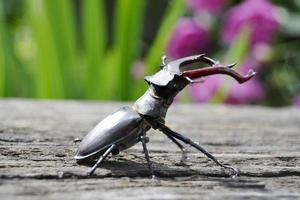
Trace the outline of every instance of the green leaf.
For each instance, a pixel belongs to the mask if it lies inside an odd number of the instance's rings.
[[[4,96],[4,92],[5,76],[4,77],[5,71],[5,54],[4,49],[6,49],[5,46],[5,40],[4,36],[5,32],[5,25],[3,11],[3,1],[0,1],[0,96]]]
[[[243,61],[247,56],[249,52],[249,44],[251,31],[249,28],[245,27],[240,32],[235,41],[231,44],[227,53],[224,61],[228,63],[234,63],[241,64]],[[238,65],[237,67],[239,67]]]
[[[251,32],[249,28],[245,27],[240,32],[238,36],[235,40],[230,46],[228,51],[223,62],[228,63],[237,63],[236,67],[235,65],[235,70],[238,70],[241,66],[244,60],[247,56],[249,52],[249,46],[250,36]],[[215,103],[220,102],[224,102],[226,98],[228,95],[232,82],[227,80],[223,80],[222,84],[219,89],[214,96],[210,101],[210,102]]]
[[[5,19],[4,12],[3,8],[6,1],[1,0],[0,3],[0,35],[0,83],[0,96],[11,96],[18,97],[18,96],[25,97],[33,96],[30,93],[31,86],[31,82],[30,77],[23,64],[19,60],[16,55],[15,47],[14,42],[14,32],[10,29],[9,25]]]
[[[34,73],[36,88],[37,98],[64,98],[64,90],[62,78],[62,74],[60,73],[59,56],[57,55],[52,27],[46,13],[47,13],[45,6],[45,1],[39,0],[26,0],[26,9],[30,22],[37,47],[37,62],[35,66]]]
[[[150,75],[158,71],[161,59],[161,58],[164,54],[165,49],[168,42],[174,26],[179,18],[185,13],[186,9],[185,2],[181,0],[172,0],[164,15],[163,19],[158,32],[152,45],[151,46],[149,51],[145,59],[146,71],[146,75]],[[139,96],[146,90],[147,86],[142,79],[136,84],[140,87],[136,90],[135,94],[135,98]]]
[[[104,81],[105,77],[109,75],[106,72],[106,67],[111,67],[103,65],[104,55],[107,41],[106,24],[104,5],[104,0],[86,0],[82,1],[83,5],[83,25],[82,23],[83,31],[84,43],[86,59],[86,68],[87,70],[85,76],[86,80],[85,83],[86,96],[90,99],[107,99],[107,91],[105,91],[106,85],[110,83]]]
[[[131,95],[130,88],[134,87],[131,72],[133,63],[139,55],[140,51],[140,47],[141,35],[142,29],[145,5],[145,1],[137,0],[133,0],[129,1],[119,0],[116,5],[114,26],[114,33],[115,41],[113,49],[113,52],[116,53],[115,57],[118,61],[118,62],[114,69],[114,74],[118,77],[113,87],[115,92],[115,98],[122,100],[129,100]]]
[[[59,68],[62,75],[63,82],[65,94],[66,97],[74,97],[78,96],[78,84],[82,83],[82,81],[78,81],[79,77],[74,76],[78,72],[78,68],[75,63],[76,63],[75,58],[76,54],[75,47],[76,49],[75,38],[75,34],[74,15],[71,4],[70,0],[45,0],[45,9],[49,23],[51,32],[54,42],[54,49],[58,59]]]

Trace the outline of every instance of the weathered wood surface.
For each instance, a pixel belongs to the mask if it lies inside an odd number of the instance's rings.
[[[148,146],[156,173],[162,180],[158,183],[153,182],[148,177],[148,172],[140,144],[106,161],[101,167],[96,170],[96,176],[91,178],[86,176],[88,166],[78,166],[73,158],[78,144],[73,144],[72,140],[77,137],[83,137],[97,122],[124,104],[118,103],[93,103],[70,101],[61,102],[17,100],[0,100],[0,199],[153,199],[300,199],[300,111],[291,108],[275,109],[256,107],[202,106],[198,105],[173,105],[168,114],[167,122],[170,127],[192,138],[216,156],[222,162],[238,167],[241,171],[241,177],[233,179],[228,177],[221,169],[203,155],[190,148],[189,159],[186,166],[179,165],[180,151],[162,134],[156,131],[149,131],[150,142]]]

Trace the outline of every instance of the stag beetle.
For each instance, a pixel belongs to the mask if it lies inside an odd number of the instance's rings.
[[[161,69],[155,74],[144,78],[150,88],[134,103],[132,107],[127,106],[120,109],[103,120],[93,129],[89,132],[81,142],[74,158],[80,163],[92,161],[96,159],[97,161],[90,170],[89,175],[93,174],[99,164],[111,153],[114,155],[125,149],[129,148],[139,142],[143,143],[142,144],[149,171],[152,177],[155,178],[148,152],[146,144],[149,140],[146,136],[146,133],[150,128],[157,129],[167,136],[173,142],[180,148],[184,155],[185,149],[183,145],[180,141],[192,146],[204,154],[218,165],[231,171],[234,176],[239,176],[239,171],[233,167],[222,164],[211,154],[190,139],[172,130],[165,125],[165,117],[168,109],[176,95],[189,84],[200,82],[200,78],[211,75],[218,74],[225,74],[230,76],[240,83],[243,83],[251,79],[256,73],[251,69],[245,77],[231,69],[235,65],[222,65],[203,54],[192,56],[186,57],[166,63],[166,57],[163,55]],[[209,65],[204,67],[202,65]]]

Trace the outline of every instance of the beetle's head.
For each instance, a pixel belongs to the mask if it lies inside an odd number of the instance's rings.
[[[255,75],[254,71],[250,70],[246,76],[241,75],[232,69],[231,68],[235,65],[222,65],[212,59],[208,57],[203,54],[199,55],[186,57],[166,63],[166,57],[164,56],[162,61],[161,70],[154,75],[145,77],[145,79],[155,94],[159,97],[167,99],[175,97],[177,93],[183,89],[186,85],[191,84],[198,82],[203,77],[216,74],[225,74],[230,76],[236,80],[240,83],[246,82],[250,79]]]

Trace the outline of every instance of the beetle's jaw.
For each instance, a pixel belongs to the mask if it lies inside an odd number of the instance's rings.
[[[164,66],[166,66],[167,71],[171,73],[172,74],[176,74],[186,79],[189,83],[191,83],[200,82],[195,79],[211,75],[220,74],[225,74],[230,76],[236,80],[240,83],[243,83],[247,81],[252,78],[255,74],[256,73],[252,70],[251,70],[244,76],[238,73],[232,69],[231,68],[235,66],[235,64],[225,65],[220,64],[219,62],[212,59],[208,57],[203,54],[199,54],[201,55],[196,55],[182,58],[177,60],[175,60],[167,64],[166,64],[164,59]]]
[[[247,74],[243,76],[243,75],[240,74],[232,69],[231,68],[235,65],[226,65],[228,66],[220,65],[214,65],[216,66],[202,68],[200,69],[186,71],[182,72],[182,76],[189,80],[192,80],[199,79],[199,78],[211,75],[220,74],[225,74],[230,76],[240,83],[240,84],[245,82],[249,80],[257,73],[252,70],[249,70]]]

